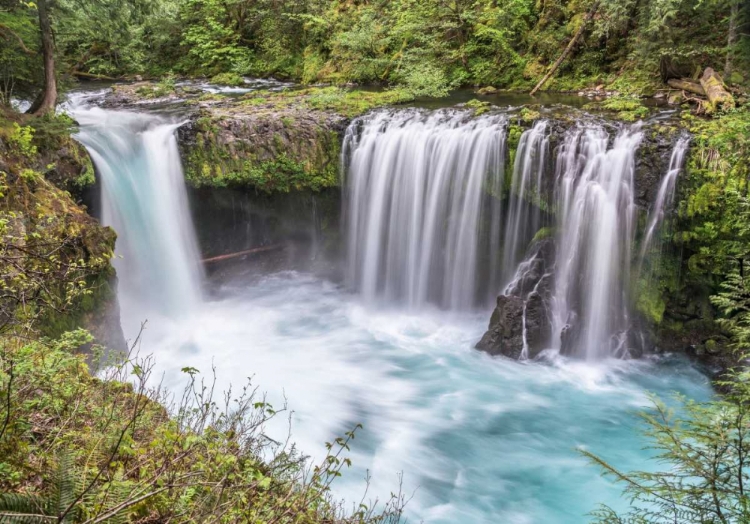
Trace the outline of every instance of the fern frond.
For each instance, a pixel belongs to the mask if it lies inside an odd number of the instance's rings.
[[[45,510],[47,506],[47,502],[44,498],[32,495],[27,495],[10,493],[0,495],[0,523],[6,524],[44,524],[57,521],[56,517],[49,516]]]
[[[52,479],[53,484],[52,491],[52,496],[50,497],[51,509],[58,515],[62,515],[76,501],[76,488],[74,460],[72,454],[67,451],[62,451],[58,453],[57,468]],[[73,512],[70,510],[61,523],[73,522]]]

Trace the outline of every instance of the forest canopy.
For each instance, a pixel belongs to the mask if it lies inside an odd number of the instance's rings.
[[[11,97],[32,98],[44,75],[38,14],[43,7],[48,11],[57,59],[55,65],[59,79],[88,78],[158,77],[167,74],[212,77],[219,74],[228,83],[242,75],[283,78],[308,83],[400,85],[408,88],[416,95],[439,96],[458,86],[487,86],[528,90],[543,76],[575,34],[582,30],[571,53],[547,89],[573,89],[604,84],[626,92],[647,93],[668,77],[693,77],[709,65],[724,75],[726,83],[744,84],[750,51],[747,40],[748,6],[738,0],[207,0],[0,0],[0,95],[7,105]]]

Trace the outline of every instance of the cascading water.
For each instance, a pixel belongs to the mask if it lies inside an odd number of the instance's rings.
[[[240,388],[252,372],[254,384],[277,406],[290,403],[293,439],[301,452],[322,460],[326,453],[323,444],[362,422],[352,453],[353,467],[334,485],[335,495],[359,501],[365,478],[372,478],[369,495],[386,499],[402,475],[409,520],[441,524],[515,522],[579,523],[600,502],[619,510],[628,508],[620,490],[575,452],[580,447],[602,454],[617,448],[614,465],[622,470],[641,469],[649,455],[637,430],[636,406],[650,406],[646,390],[665,396],[675,390],[699,401],[711,397],[706,380],[684,360],[664,359],[585,363],[552,357],[545,366],[520,365],[508,359],[492,359],[470,347],[486,327],[485,313],[375,308],[332,283],[302,272],[286,272],[218,285],[210,307],[189,307],[200,301],[200,273],[173,134],[176,123],[162,117],[76,108],[73,115],[82,124],[79,136],[94,157],[103,187],[105,221],[118,229],[120,291],[139,303],[191,312],[154,326],[147,343],[168,388],[177,392],[185,383],[184,367],[217,371],[217,389]],[[501,241],[508,227],[501,214],[500,201],[484,194],[502,195],[505,151],[505,119],[497,115],[468,120],[463,112],[422,113],[409,111],[390,116],[382,112],[355,123],[347,134],[344,158],[352,160],[347,179],[350,271],[357,286],[374,296],[392,298],[415,305],[430,301],[457,308],[483,298],[476,281],[492,296],[499,290]],[[618,261],[627,259],[632,181],[630,163],[639,138],[637,129],[623,131],[608,151],[606,134],[599,128],[581,128],[566,138],[558,163],[557,206],[563,206],[557,239],[573,262],[556,253],[551,239],[537,243],[506,292],[533,298],[545,292],[538,274],[548,283],[565,276],[566,302],[557,303],[559,317],[566,311],[586,325],[591,279],[605,272],[583,263],[609,246],[596,234],[605,217],[618,252],[610,255],[610,272],[626,277]],[[284,441],[288,436],[288,419],[282,415],[268,423],[268,437]],[[606,294],[613,301],[624,292],[620,285]],[[524,195],[537,198],[533,182]],[[518,235],[522,247],[528,240],[526,233]],[[539,176],[531,163],[530,180]]]
[[[689,137],[681,137],[674,146],[671,156],[668,170],[661,183],[655,201],[649,212],[646,230],[642,243],[640,254],[640,263],[642,264],[644,259],[660,230],[666,214],[673,202],[675,193],[677,179],[682,169],[686,153],[688,149],[689,141]]]
[[[478,303],[486,303],[497,291],[499,275],[500,200],[486,194],[501,195],[505,153],[506,117],[489,115],[481,118],[469,119],[470,114],[462,111],[441,111],[430,113],[412,110],[393,113],[383,111],[354,122],[348,130],[344,148],[345,156],[350,159],[346,177],[349,275],[350,282],[369,300],[380,297],[393,301],[402,301],[413,307],[430,302],[452,309],[467,309]]]
[[[513,175],[510,190],[510,201],[504,241],[503,269],[506,277],[513,275],[523,253],[522,249],[539,229],[541,224],[541,208],[543,196],[543,180],[549,152],[549,123],[545,120],[540,120],[531,129],[524,132],[521,136],[516,154]]]
[[[113,227],[118,234],[115,263],[119,281],[119,293],[124,319],[140,322],[151,313],[171,317],[191,312],[200,303],[202,273],[192,221],[189,212],[179,153],[175,133],[180,124],[172,120],[151,114],[111,111],[79,105],[74,100],[68,110],[81,126],[75,138],[85,145],[95,163],[101,182],[103,223]],[[126,332],[137,327],[124,325]]]
[[[557,254],[554,291],[552,300],[553,334],[562,336],[561,352],[591,359],[599,359],[611,355],[622,356],[628,324],[626,286],[628,282],[635,213],[633,182],[636,151],[643,137],[639,126],[623,129],[617,135],[612,146],[608,148],[609,136],[601,126],[578,127],[568,133],[558,155],[556,174],[558,229]]]

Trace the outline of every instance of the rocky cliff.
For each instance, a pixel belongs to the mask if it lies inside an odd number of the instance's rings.
[[[29,301],[17,307],[29,307],[28,312],[20,317],[29,319],[29,327],[43,335],[54,337],[66,331],[82,327],[90,330],[99,343],[116,350],[124,349],[125,341],[120,327],[119,310],[115,294],[116,276],[110,263],[116,236],[113,230],[101,226],[71,195],[94,182],[93,167],[86,151],[70,137],[70,121],[63,117],[26,121],[15,115],[0,115],[0,229],[3,233],[2,250],[5,259],[13,259],[15,253],[22,255],[16,264],[3,268],[1,277],[7,291],[3,309],[14,307],[12,303],[18,293]],[[34,302],[41,299],[54,313],[36,317]],[[82,287],[85,280],[87,292],[75,292],[67,286]]]

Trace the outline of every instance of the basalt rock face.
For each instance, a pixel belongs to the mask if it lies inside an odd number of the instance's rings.
[[[665,127],[659,126],[659,128],[649,127],[644,130],[644,137],[636,157],[636,163],[634,175],[634,199],[639,208],[646,211],[656,199],[661,180],[668,171],[671,153],[680,130],[676,127]]]
[[[280,109],[255,107],[251,110],[240,111],[219,107],[201,109],[195,118],[179,129],[178,134],[187,181],[194,187],[245,187],[268,193],[307,190],[317,191],[339,185],[340,146],[347,119],[335,113],[291,107]]]
[[[550,238],[540,242],[533,242],[528,248],[525,259],[518,267],[515,277],[499,298],[487,332],[476,347],[494,355],[502,355],[512,358],[533,358],[546,348],[558,348],[561,355],[574,356],[580,355],[581,342],[590,339],[589,325],[579,317],[583,297],[575,292],[568,295],[567,313],[551,315],[555,285],[556,245],[562,238],[555,227],[545,229]],[[644,217],[655,200],[662,180],[669,170],[670,157],[680,132],[679,127],[651,121],[641,128],[642,137],[634,155],[632,198],[638,216]],[[643,353],[659,350],[661,330],[641,314],[636,305],[637,297],[629,295],[627,281],[623,286],[623,294],[632,305],[630,313],[624,321],[618,321],[607,344],[611,347],[610,355],[632,358],[640,357]],[[563,141],[585,120],[564,118],[558,112],[549,121],[550,156],[555,157],[563,152]],[[542,182],[545,193],[556,199],[560,177],[565,174],[555,169],[554,159],[552,168],[545,169]],[[630,273],[622,268],[619,279],[637,278],[637,243],[618,256],[629,256]],[[621,130],[620,124],[589,117],[593,125],[597,125],[610,135],[609,148],[613,148],[614,138]],[[557,205],[552,204],[549,208],[551,222],[556,225],[560,218],[555,216]],[[564,289],[585,284],[572,275],[571,281]],[[692,343],[699,351],[706,346]],[[535,202],[529,201],[527,205],[533,206]],[[639,227],[636,219],[633,227]],[[715,350],[716,345],[708,344]]]
[[[501,295],[497,299],[497,304],[492,314],[488,330],[477,344],[476,348],[484,351],[494,356],[501,355],[514,359],[520,359],[524,348],[523,331],[523,322],[524,300],[520,297]]]

